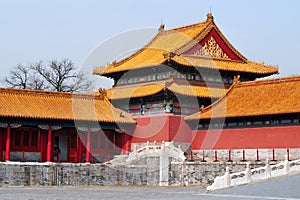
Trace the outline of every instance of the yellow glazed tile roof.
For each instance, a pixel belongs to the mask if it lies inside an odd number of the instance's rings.
[[[237,117],[260,116],[280,114],[296,113],[300,113],[300,76],[295,77],[290,77],[275,79],[263,80],[247,82],[238,82],[234,83],[225,96],[221,98],[212,105],[202,109],[202,111],[185,118],[187,120],[193,120],[217,118],[232,118]]]
[[[130,85],[113,87],[113,88],[107,90],[107,94],[108,98],[113,100],[120,99],[131,98],[135,98],[149,96],[156,94],[164,90],[168,90],[176,94],[188,96],[192,96],[208,98],[218,98],[224,95],[227,90],[223,88],[210,88],[205,85],[180,84],[180,83],[175,81],[171,79],[172,80],[161,81],[149,83],[145,83]]]
[[[15,89],[8,89],[0,88],[0,117],[30,118],[39,119],[62,120],[96,121],[100,122],[117,123],[134,123],[130,116],[123,111],[120,110],[113,107],[107,98],[104,90],[101,90],[94,95],[65,93],[59,92],[38,91]]]
[[[162,84],[156,83],[158,84],[152,83],[154,84],[136,84],[128,86],[120,86],[111,88],[107,90],[107,94],[108,98],[113,100],[115,99],[134,98],[142,97],[147,96],[153,95],[157,93],[158,93],[164,89],[164,85]]]
[[[231,60],[215,59],[210,59],[193,56],[174,56],[172,59],[173,61],[182,65],[194,67],[208,68],[212,69],[216,69],[226,71],[246,72],[260,74],[266,75],[269,74],[269,75],[278,73],[278,68],[261,64],[255,62],[247,61],[247,63],[238,61]]]
[[[212,16],[208,14],[207,20],[203,22],[168,30],[160,30],[157,34],[146,46],[124,59],[102,67],[96,67],[93,71],[94,74],[105,75],[109,76],[111,74],[121,72],[125,72],[131,70],[152,67],[163,64],[171,60],[187,66],[192,66],[190,62],[186,62],[187,59],[184,54],[187,50],[193,47],[198,42],[204,39],[211,30],[215,29],[222,39],[229,48],[233,52],[241,59],[240,63],[236,62],[232,62],[229,60],[223,60],[215,66],[220,68],[220,70],[235,71],[241,71],[266,75],[278,73],[278,69],[270,66],[249,61],[232,46],[215,24]],[[195,64],[199,65],[196,67],[207,67],[206,65],[202,66],[203,60],[202,62],[200,57],[199,59],[195,59]],[[169,55],[173,53],[175,57]]]

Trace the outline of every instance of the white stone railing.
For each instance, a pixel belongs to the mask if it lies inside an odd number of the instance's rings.
[[[226,171],[224,175],[222,176],[216,177],[213,184],[212,185],[207,187],[207,190],[211,191],[221,189],[228,188],[234,186],[242,185],[260,181],[267,180],[272,178],[286,175],[291,174],[300,173],[300,160],[290,161],[289,162],[287,159],[283,162],[275,165],[270,165],[269,161],[267,161],[266,165],[263,167],[256,168],[254,169],[250,169],[250,163],[247,163],[247,167],[245,171],[230,174],[229,169],[229,167],[226,167]]]
[[[184,155],[184,152],[181,150],[180,145],[177,147],[174,146],[173,142],[162,142],[161,146],[160,144],[159,146],[155,141],[154,144],[150,144],[148,141],[147,144],[144,146],[138,149],[137,150],[136,146],[134,147],[132,152],[129,155],[126,161],[128,163],[129,163],[135,160],[138,160],[145,157],[154,156],[160,156],[162,155],[174,158],[178,161],[184,162],[183,161],[186,159]]]

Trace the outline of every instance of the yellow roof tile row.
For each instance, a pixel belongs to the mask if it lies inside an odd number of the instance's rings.
[[[185,118],[187,120],[193,120],[217,118],[234,118],[239,117],[260,116],[281,114],[298,113],[300,112],[300,75],[295,77],[290,77],[275,79],[236,83],[229,89],[226,95],[210,106],[207,107],[202,111]]]
[[[115,99],[134,98],[142,97],[147,96],[153,95],[157,93],[158,93],[164,89],[164,86],[161,84],[157,84],[153,83],[155,84],[138,84],[130,85],[130,87],[126,86],[121,86],[112,88],[107,90],[107,94],[108,98],[113,100]]]
[[[159,64],[163,63],[168,59],[164,58],[164,54],[168,52],[160,49],[151,48],[147,48],[142,50],[139,54],[139,56],[135,56],[119,65],[119,64],[115,64],[118,65],[117,68],[114,63],[107,66],[108,67],[103,67],[95,68],[93,72],[95,74],[108,74],[117,72],[122,71],[128,71],[132,69],[145,68],[158,65]]]
[[[3,117],[28,118],[41,119],[64,120],[96,121],[100,122],[117,123],[135,123],[127,113],[113,107],[103,92],[96,95],[78,94],[55,92],[38,91],[15,89],[8,89],[0,88],[0,116]]]
[[[242,62],[238,61],[229,60],[217,59],[210,59],[193,56],[174,56],[172,59],[173,61],[182,65],[194,67],[208,68],[212,69],[216,69],[226,71],[246,72],[266,75],[267,74],[274,74],[278,73],[278,68],[276,67],[266,66],[266,65],[248,61],[247,63]]]
[[[133,98],[143,97],[153,95],[158,93],[164,90],[168,90],[176,94],[188,96],[202,97],[207,98],[218,98],[224,95],[227,89],[221,88],[210,88],[205,85],[199,86],[201,85],[180,84],[173,80],[168,80],[166,81],[154,82],[150,83],[138,84],[123,86],[114,87],[107,90],[107,94],[108,98],[114,100],[118,99]]]

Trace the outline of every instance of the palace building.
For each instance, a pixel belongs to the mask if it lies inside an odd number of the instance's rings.
[[[118,109],[114,108],[106,97],[105,91],[101,90],[94,95],[39,91],[16,89],[0,89],[0,153],[0,161],[27,161],[56,162],[89,162],[97,160],[102,161],[109,159],[110,155],[120,154],[122,149],[126,149],[126,135],[125,131],[133,131],[135,123],[127,113]]]
[[[239,76],[241,81],[252,81],[256,79],[278,73],[278,68],[248,60],[234,48],[221,32],[215,23],[212,15],[208,13],[206,21],[165,31],[164,25],[161,25],[156,36],[145,46],[128,57],[119,61],[115,61],[106,66],[95,68],[93,73],[99,75],[114,79],[114,84],[112,88],[107,90],[108,96],[114,106],[119,108],[131,114],[133,118],[137,121],[137,126],[132,136],[131,141],[132,144],[140,144],[149,141],[174,141],[180,143],[190,144],[192,140],[192,131],[183,118],[188,115],[198,112],[200,107],[207,106],[214,102],[219,98],[225,95],[228,89],[232,84],[235,76]]]
[[[149,142],[174,142],[180,145],[186,153],[209,150],[300,148],[299,117],[300,77],[289,77],[277,79],[255,80],[279,73],[277,67],[251,61],[244,57],[225,37],[214,22],[213,16],[209,12],[206,21],[168,30],[162,24],[153,39],[145,46],[126,58],[107,65],[94,68],[93,74],[104,76],[115,80],[111,89],[101,89],[93,94],[81,94],[13,89],[0,89],[0,161],[79,162],[104,162],[111,159],[113,155],[124,154]]]

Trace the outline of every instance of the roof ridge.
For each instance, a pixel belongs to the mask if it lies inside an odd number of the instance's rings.
[[[163,34],[164,31],[160,32],[157,32],[155,36],[145,45],[130,55],[124,58],[119,61],[114,60],[114,61],[111,62],[113,63],[110,63],[104,66],[98,66],[94,67],[93,73],[94,75],[94,70],[98,68],[116,67],[117,67],[125,62],[129,60],[135,56],[139,54],[149,47],[155,40],[159,35]]]
[[[7,93],[23,95],[42,95],[46,96],[65,97],[79,97],[88,98],[97,97],[101,95],[99,95],[95,93],[91,94],[85,93],[60,92],[56,91],[40,90],[25,89],[13,88],[0,88],[0,93]]]
[[[243,62],[247,62],[249,60],[241,54],[227,39],[222,33],[214,21],[214,19],[210,12],[208,15],[207,13],[207,18],[206,23],[207,21],[207,26],[197,35],[193,38],[193,40],[185,44],[181,47],[176,50],[180,54],[184,53],[187,48],[191,48],[196,44],[193,44],[195,40],[197,40],[195,41],[201,40],[207,36],[213,28],[217,32],[224,42],[233,53],[237,55]]]
[[[184,44],[180,47],[173,51],[175,52],[175,53],[179,55],[179,54],[183,54],[186,50],[185,48],[190,48],[195,45],[195,42],[199,36],[203,34],[205,36],[201,37],[202,39],[209,33],[212,28],[212,26],[210,26],[210,25],[215,22],[213,22],[213,18],[210,20],[205,21],[205,23],[207,23],[203,29],[195,36],[188,42]]]
[[[274,84],[283,82],[287,82],[300,81],[300,75],[298,76],[290,76],[286,77],[272,78],[260,80],[250,81],[245,82],[241,82],[237,87],[254,86],[268,84]]]
[[[158,31],[156,35],[144,46],[138,50],[127,57],[119,61],[114,61],[111,63],[105,66],[103,66],[95,67],[94,69],[102,67],[104,68],[109,67],[117,67],[125,62],[129,60],[133,57],[144,51],[145,49],[150,48],[153,43],[159,36],[172,33],[173,32],[180,30],[182,30],[197,26],[202,25],[209,22],[208,21],[208,20],[205,21],[196,23],[180,27],[174,28],[167,30]]]
[[[170,29],[163,31],[166,32],[171,31],[175,31],[187,29],[198,26],[203,25],[209,22],[205,21],[202,21],[204,22],[198,22],[196,23],[183,26]]]
[[[140,83],[135,84],[125,85],[118,86],[118,85],[111,88],[109,88],[109,90],[114,89],[116,89],[121,88],[119,89],[127,88],[131,88],[135,86],[148,86],[159,85],[163,85],[167,82],[171,80],[169,79],[165,80],[152,82]]]
[[[225,94],[226,95],[224,95],[216,101],[208,106],[201,109],[201,113],[207,112],[207,111],[212,109],[213,107],[217,105],[221,102],[230,94],[234,87],[238,86],[240,83],[239,78],[240,80],[240,76],[239,75],[234,77],[234,81],[232,85],[230,86]]]
[[[216,31],[223,40],[230,50],[232,50],[242,61],[247,62],[248,62],[248,59],[241,54],[229,41],[225,36],[214,22],[215,21],[212,21],[213,25],[213,27],[214,27]]]
[[[226,59],[222,58],[218,58],[203,56],[190,55],[184,54],[180,54],[182,55],[178,55],[176,56],[180,56],[184,58],[184,57],[188,57],[196,59],[199,59],[212,60],[224,61],[229,62],[244,63],[243,61],[238,60]],[[255,62],[254,62],[252,63],[257,63]],[[257,64],[259,64],[258,62]]]
[[[208,57],[202,56],[198,56],[192,55],[180,54],[182,55],[177,55],[175,56],[180,56],[184,58],[187,57],[185,58],[201,59],[210,60],[215,61],[213,60],[220,61],[228,62],[239,63],[245,63],[245,62],[238,60],[227,59],[221,58]],[[266,67],[277,68],[278,70],[278,66],[274,66],[270,64],[265,64],[262,62],[263,63],[247,60],[246,64],[249,63],[247,64],[251,63],[259,65],[263,67]]]

